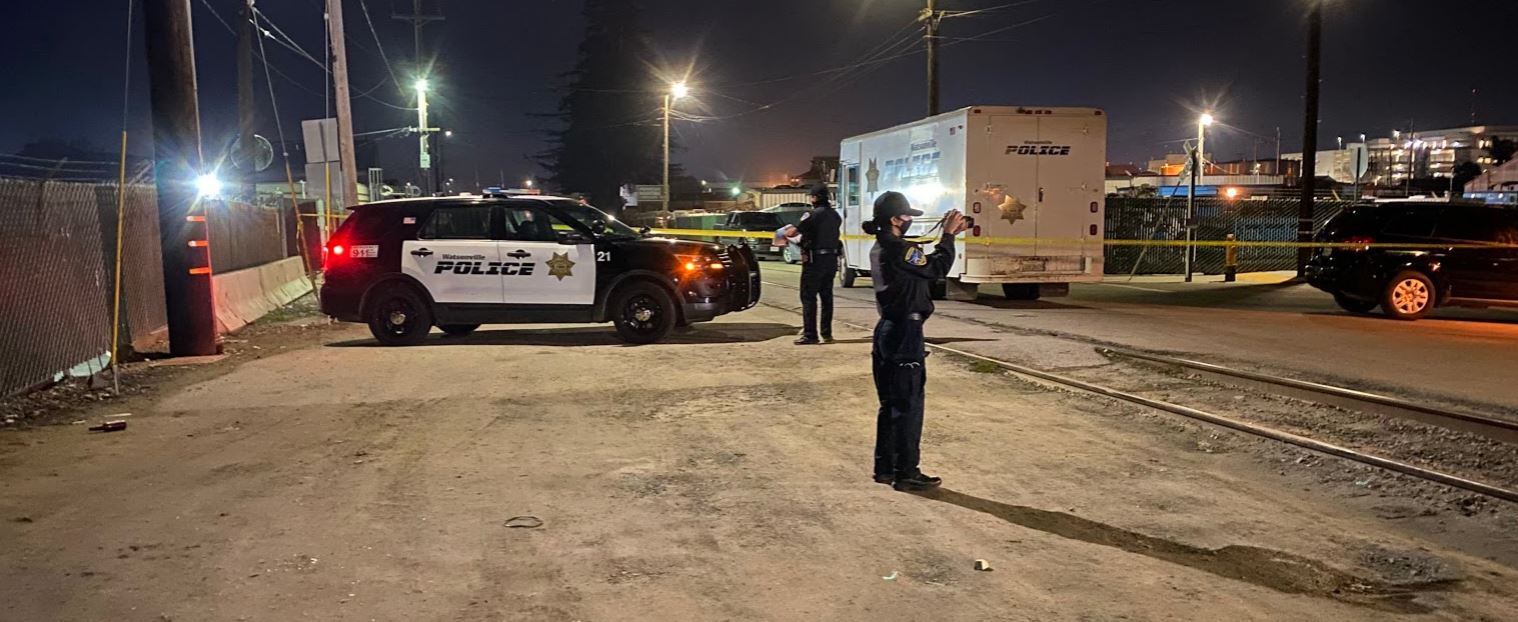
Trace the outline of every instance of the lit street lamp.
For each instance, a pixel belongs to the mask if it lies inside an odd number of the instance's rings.
[[[418,124],[417,128],[419,144],[419,181],[426,185],[431,167],[431,159],[428,150],[428,124],[427,117],[428,113],[427,94],[429,87],[428,79],[422,78],[415,81],[414,86],[417,96]]]
[[[664,95],[663,136],[663,170],[662,193],[662,211],[669,212],[670,196],[669,172],[670,168],[670,142],[669,138],[671,110],[673,101],[689,95],[689,87],[682,81],[671,83],[670,91]]]
[[[1185,227],[1186,231],[1186,246],[1183,261],[1186,282],[1192,282],[1192,267],[1194,250],[1195,232],[1194,223],[1196,186],[1201,180],[1202,173],[1205,169],[1205,137],[1206,128],[1216,122],[1214,117],[1211,113],[1205,112],[1197,119],[1197,141],[1196,150],[1192,157],[1190,183],[1188,189],[1187,214]]]

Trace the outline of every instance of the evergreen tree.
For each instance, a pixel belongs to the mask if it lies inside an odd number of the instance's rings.
[[[565,93],[554,116],[563,126],[552,133],[552,147],[538,156],[538,162],[548,171],[547,182],[559,191],[589,194],[592,204],[613,213],[620,209],[619,185],[635,183],[659,184],[662,163],[661,104],[657,78],[650,72],[648,37],[638,24],[639,6],[629,0],[584,0],[585,32],[574,69],[565,74]]]

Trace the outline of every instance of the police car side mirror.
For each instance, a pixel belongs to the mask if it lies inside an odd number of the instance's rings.
[[[591,223],[591,228],[592,232],[598,235],[604,234],[607,229],[607,225],[605,221],[598,219]]]
[[[652,230],[649,226],[644,226],[639,229],[640,235],[646,236],[650,234]]]

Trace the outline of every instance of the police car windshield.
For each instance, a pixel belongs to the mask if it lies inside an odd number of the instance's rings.
[[[599,233],[606,236],[639,236],[640,232],[615,218],[591,206],[573,202],[563,201],[565,202],[555,202],[555,206],[560,210],[564,217],[577,221],[594,230],[598,221],[604,224],[604,228]]]

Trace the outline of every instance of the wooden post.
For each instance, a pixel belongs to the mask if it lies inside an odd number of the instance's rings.
[[[206,210],[201,209],[196,180],[205,171],[202,159],[192,33],[190,0],[143,0],[144,18],[154,136],[155,170],[170,351],[175,357],[217,354],[218,349]]]

